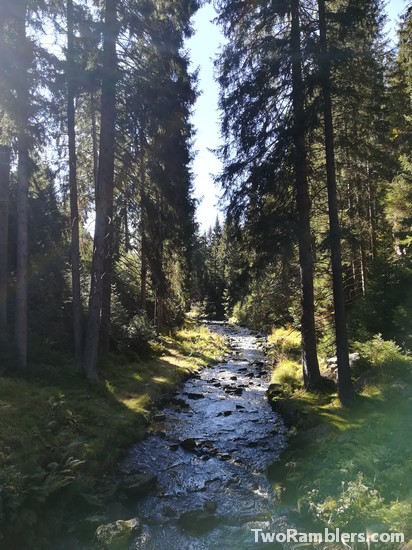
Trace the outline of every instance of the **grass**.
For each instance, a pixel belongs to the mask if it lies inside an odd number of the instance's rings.
[[[276,385],[269,396],[275,408],[281,412],[292,426],[290,444],[280,463],[274,465],[272,473],[278,494],[283,494],[283,505],[295,511],[297,521],[306,526],[337,528],[355,532],[371,529],[377,532],[398,531],[405,533],[406,541],[412,537],[412,441],[409,434],[412,423],[412,357],[404,354],[393,342],[386,342],[376,336],[372,341],[355,345],[362,357],[355,370],[359,395],[355,406],[350,409],[341,407],[336,395],[311,394],[303,390],[296,369],[282,361],[279,374],[276,367],[272,380]]]
[[[154,345],[154,354],[144,359],[113,355],[100,366],[100,383],[91,383],[74,372],[71,363],[58,355],[54,357],[54,364],[32,365],[27,377],[0,376],[0,495],[1,499],[0,518],[0,535],[4,536],[9,548],[37,547],[43,544],[35,539],[44,524],[49,532],[51,523],[57,527],[64,516],[65,506],[85,507],[95,491],[96,482],[118,459],[128,446],[143,436],[153,409],[177,389],[187,376],[222,356],[226,349],[224,338],[213,334],[203,327],[189,325],[171,337],[164,338]]]

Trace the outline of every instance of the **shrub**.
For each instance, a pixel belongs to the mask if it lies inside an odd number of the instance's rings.
[[[380,522],[383,503],[383,499],[380,495],[379,492],[366,484],[360,472],[354,481],[342,482],[342,491],[340,495],[335,497],[329,496],[322,498],[317,490],[311,490],[307,496],[307,503],[309,510],[316,518],[332,528],[338,528],[347,530],[360,531],[372,523]]]
[[[380,369],[382,373],[393,375],[399,370],[403,371],[412,365],[412,357],[402,352],[401,348],[393,341],[389,341],[383,340],[381,334],[375,336],[370,340],[363,343],[355,342],[353,347],[355,351],[359,352],[361,358],[359,364],[360,368],[368,366],[375,368]]]

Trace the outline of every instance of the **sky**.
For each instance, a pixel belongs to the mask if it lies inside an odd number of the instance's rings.
[[[194,149],[197,153],[193,164],[195,196],[200,202],[197,212],[197,220],[202,230],[206,230],[215,223],[216,216],[223,217],[219,213],[218,202],[221,191],[214,185],[213,176],[219,174],[221,167],[220,162],[210,149],[215,149],[221,142],[220,138],[218,100],[219,88],[214,79],[213,61],[225,39],[216,25],[212,21],[216,15],[212,4],[205,4],[193,18],[194,35],[186,43],[186,47],[190,52],[192,70],[199,69],[199,85],[200,95],[196,102],[192,118],[192,122],[196,130]],[[394,40],[398,18],[408,4],[407,0],[388,0],[387,11],[390,20],[387,26],[387,31],[390,37]]]

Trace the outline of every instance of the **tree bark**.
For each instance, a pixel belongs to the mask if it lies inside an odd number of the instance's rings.
[[[19,369],[24,370],[27,365],[27,313],[28,279],[28,217],[29,165],[28,113],[29,101],[28,67],[30,62],[28,43],[26,33],[26,23],[27,1],[17,2],[14,7],[16,18],[16,32],[17,48],[16,57],[20,74],[16,94],[16,102],[18,109],[16,116],[18,164],[17,188],[16,192],[17,208],[17,253],[16,298],[15,340],[17,351]]]
[[[328,54],[326,27],[325,0],[318,0],[320,41],[320,70],[323,98],[325,145],[329,221],[334,305],[336,341],[338,368],[338,386],[340,402],[344,405],[350,404],[354,396],[354,391],[351,378],[345,309],[341,254],[341,236],[338,209],[338,203],[336,179],[332,108],[330,80],[330,66]]]
[[[99,342],[99,334],[103,295],[103,284],[107,236],[111,213],[113,208],[114,174],[114,158],[115,136],[117,62],[116,51],[116,42],[118,31],[117,15],[116,10],[117,4],[116,0],[106,0],[103,46],[103,67],[101,109],[101,119],[98,176],[98,188],[96,194],[96,212],[93,257],[85,349],[84,356],[84,368],[89,379],[98,379],[97,363]]]
[[[298,237],[299,259],[301,278],[301,303],[302,311],[301,320],[302,342],[302,360],[304,383],[306,388],[312,390],[322,388],[322,381],[318,363],[315,324],[314,309],[313,258],[310,224],[310,213],[311,205],[307,173],[307,155],[305,139],[306,125],[301,58],[299,7],[299,0],[291,0],[291,44],[292,66],[292,99],[294,115],[294,128],[293,135],[295,150],[294,164],[295,168],[295,182],[298,217]]]
[[[70,211],[71,217],[71,264],[72,286],[73,314],[73,324],[75,359],[77,370],[82,370],[82,356],[83,352],[82,347],[82,312],[81,297],[80,274],[80,250],[77,175],[76,135],[75,124],[75,71],[74,48],[74,33],[73,26],[74,22],[73,5],[73,0],[67,0],[67,109],[69,168]]]
[[[7,298],[8,252],[8,223],[9,201],[10,173],[10,156],[11,152],[10,147],[4,145],[0,145],[0,335],[5,335],[7,330]]]
[[[105,241],[106,248],[104,262],[103,292],[102,299],[101,321],[99,343],[100,355],[103,357],[109,353],[110,349],[111,316],[112,277],[113,269],[113,234],[114,230],[113,217],[113,207],[108,215],[109,219],[108,228]]]

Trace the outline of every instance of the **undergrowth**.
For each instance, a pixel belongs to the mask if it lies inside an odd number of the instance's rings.
[[[273,467],[272,475],[279,495],[283,495],[283,504],[297,511],[297,519],[304,527],[339,528],[347,532],[404,532],[406,541],[412,537],[412,462],[408,459],[412,454],[412,442],[409,434],[412,421],[412,357],[404,353],[393,341],[384,341],[379,335],[367,342],[354,344],[354,350],[361,355],[354,367],[354,375],[359,394],[355,407],[349,409],[341,407],[336,394],[329,395],[311,394],[303,390],[298,363],[285,354],[281,356],[279,367],[275,368],[269,398],[276,409],[285,415],[292,426],[290,444],[281,461]]]

